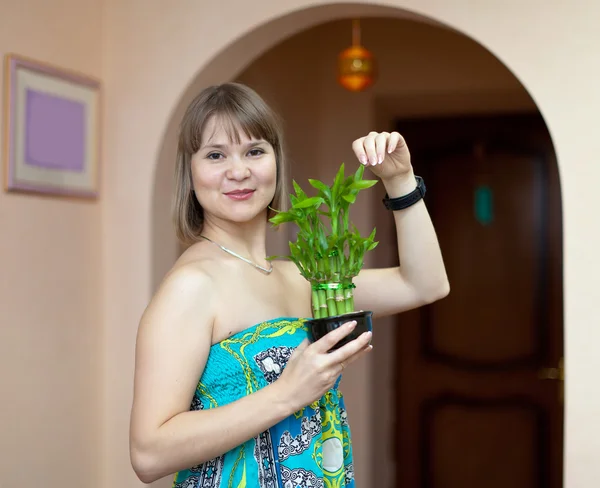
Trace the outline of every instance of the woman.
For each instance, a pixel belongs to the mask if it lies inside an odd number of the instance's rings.
[[[187,488],[227,486],[242,487],[354,486],[351,443],[342,397],[337,388],[343,368],[371,350],[369,332],[329,354],[331,347],[351,331],[355,323],[349,323],[309,345],[302,317],[311,317],[310,286],[290,261],[267,262],[265,244],[270,207],[277,208],[287,199],[281,129],[273,112],[255,92],[241,84],[229,83],[204,90],[190,105],[182,121],[176,166],[175,221],[178,237],[190,245],[165,278],[141,319],[137,340],[135,382],[130,435],[132,464],[139,478],[147,483],[176,472],[174,486]],[[378,316],[398,313],[436,300],[448,294],[448,283],[432,223],[421,198],[392,199],[414,194],[418,182],[412,171],[408,149],[399,133],[372,133],[355,141],[352,148],[361,164],[367,165],[384,183],[394,211],[401,268],[363,270],[355,280],[355,309],[370,309]]]

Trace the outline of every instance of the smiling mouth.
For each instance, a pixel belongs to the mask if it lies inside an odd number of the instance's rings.
[[[243,190],[236,190],[231,192],[225,193],[225,195],[232,199],[237,200],[243,200],[247,199],[251,197],[255,191],[256,190],[245,189]]]

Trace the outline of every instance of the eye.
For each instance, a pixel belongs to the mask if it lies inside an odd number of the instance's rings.
[[[215,161],[219,160],[222,156],[222,154],[215,152],[214,152],[207,155],[207,159]]]
[[[250,150],[248,154],[253,157],[256,157],[261,155],[265,153],[265,152],[263,149],[259,148],[254,148]]]

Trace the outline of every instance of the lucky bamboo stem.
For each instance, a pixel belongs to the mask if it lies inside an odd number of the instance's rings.
[[[351,289],[347,289],[346,291],[345,289],[346,304],[347,310],[350,312],[354,311],[354,303],[353,290]]]
[[[336,297],[335,291],[331,289],[327,289],[326,291],[327,299],[326,297],[327,303],[327,311],[329,315],[330,316],[334,316],[338,314],[337,308]]]
[[[346,304],[344,290],[342,289],[339,289],[335,290],[335,298],[336,306],[338,314],[343,314],[348,312]]]
[[[312,309],[314,318],[324,318],[354,312],[354,301],[353,290],[351,287],[351,282],[347,282],[346,286],[312,290]]]
[[[320,313],[319,302],[318,291],[313,289],[312,294],[312,307],[313,317],[316,318],[320,318]]]
[[[318,293],[318,298],[320,318],[329,316],[328,315],[327,303],[327,299],[325,290],[319,290]]]

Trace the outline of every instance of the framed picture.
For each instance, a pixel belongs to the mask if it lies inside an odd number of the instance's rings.
[[[9,191],[88,198],[97,198],[99,190],[100,139],[100,83],[95,79],[13,54],[7,54],[5,60],[4,147],[5,189]]]

